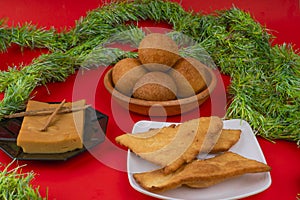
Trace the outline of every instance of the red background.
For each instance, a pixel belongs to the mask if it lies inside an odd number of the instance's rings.
[[[44,197],[48,189],[48,199],[154,199],[138,192],[131,188],[128,181],[126,172],[120,171],[99,162],[90,152],[86,152],[65,162],[57,162],[19,161],[19,164],[26,164],[24,171],[33,171],[37,174],[33,182],[34,186],[39,184],[41,193]],[[209,13],[217,9],[226,9],[235,6],[251,13],[254,18],[273,32],[276,37],[275,43],[291,43],[295,45],[295,49],[300,48],[300,0],[274,0],[256,1],[246,0],[240,1],[206,0],[195,1],[189,0],[182,0],[181,4],[185,9]],[[75,1],[71,0],[12,0],[8,1],[0,1],[0,18],[8,18],[8,25],[15,25],[19,23],[30,22],[39,26],[49,28],[53,26],[58,29],[74,26],[76,21],[88,11],[96,8],[102,4],[100,0]],[[84,78],[85,84],[81,85],[77,98],[83,97],[96,108],[110,117],[107,132],[107,141],[93,149],[93,153],[99,155],[102,159],[111,161],[113,165],[123,169],[126,165],[126,154],[111,146],[108,141],[113,141],[116,136],[121,134],[125,131],[131,131],[134,122],[149,118],[131,113],[129,117],[127,112],[119,108],[117,117],[111,110],[111,97],[104,87],[101,78],[99,82],[94,83],[106,69],[101,68],[96,71],[98,73],[90,72],[86,73]],[[268,163],[272,168],[271,174],[272,184],[268,189],[246,199],[295,199],[300,192],[299,149],[295,143],[277,140],[275,144],[257,137]],[[74,83],[79,78],[76,74],[69,77],[66,82],[48,84],[47,88],[43,86],[37,88],[35,99],[42,101],[60,101],[65,98],[68,102],[74,99],[74,93],[78,88],[74,88]],[[33,58],[37,57],[43,51],[26,49],[22,54],[17,46],[12,46],[7,52],[0,54],[0,69],[4,70],[9,66],[24,64],[29,64]],[[220,104],[217,112],[210,113],[211,105],[209,101],[201,106],[200,112],[196,111],[185,114],[181,118],[177,116],[156,120],[178,121],[192,118],[199,115],[204,116],[212,114],[223,116],[225,111],[224,105]],[[219,93],[222,89],[222,80],[227,87],[231,79],[226,76],[222,76],[216,89],[211,98],[218,98]],[[7,164],[13,160],[0,151],[0,162]],[[95,90],[94,94],[90,93],[91,89]]]

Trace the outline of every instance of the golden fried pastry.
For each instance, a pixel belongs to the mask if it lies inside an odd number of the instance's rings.
[[[166,144],[169,144],[173,137],[176,133],[177,129],[175,129],[176,125],[172,124],[168,128],[164,127],[160,129],[152,129],[146,132],[135,134],[131,134],[127,133],[120,136],[118,138],[119,143],[127,147],[131,150],[136,153],[144,153],[144,151],[150,151],[145,149],[145,143],[147,137],[148,139],[146,143],[146,146],[151,146],[151,151],[155,151],[161,148]],[[221,133],[213,147],[211,145],[207,145],[207,149],[204,145],[199,153],[203,152],[208,153],[218,153],[227,151],[235,144],[240,140],[241,130],[237,129],[222,129]],[[156,136],[156,141],[160,140],[164,140],[166,142],[161,142],[155,143],[154,141],[150,141],[154,135],[158,134],[156,133],[161,133]],[[167,137],[163,135],[169,135]],[[164,132],[171,132],[167,133]]]
[[[194,95],[198,93],[207,87],[208,80],[208,76],[207,67],[199,61],[193,58],[182,58],[178,60],[178,61],[173,67],[170,71],[170,75],[174,80],[176,83],[177,89],[177,93],[178,97],[184,98],[187,97]]]
[[[159,129],[150,130],[149,132],[138,134],[126,134],[116,137],[116,142],[127,147],[139,156],[147,160],[163,167],[164,173],[168,174],[178,169],[182,164],[192,162],[200,152],[209,152],[213,147],[220,135],[223,125],[223,121],[218,117],[213,116],[211,117],[203,117],[185,122],[179,125],[175,126],[166,127]]]
[[[241,133],[241,130],[237,129],[223,129],[217,142],[211,150],[210,153],[217,153],[227,151],[235,144],[239,141]]]
[[[144,68],[139,60],[135,58],[126,58],[117,62],[113,68],[112,69],[112,79],[116,89],[122,93],[128,96],[131,96],[133,88],[136,83],[141,77],[147,73],[147,70]]]
[[[172,100],[176,99],[176,95],[177,91],[176,85],[172,78],[167,74],[162,72],[150,72],[141,77],[134,86],[133,91],[133,97],[140,99],[154,101],[163,101]]]
[[[235,153],[230,152],[226,152],[222,154],[215,157],[204,160],[194,160],[193,162],[183,165],[177,170],[173,173],[166,175],[163,169],[154,170],[154,171],[133,174],[134,178],[139,185],[145,189],[152,192],[161,192],[172,189],[177,188],[184,185],[195,188],[203,188],[211,186],[226,180],[230,178],[240,176],[247,173],[252,173],[267,172],[271,170],[269,166],[261,162],[254,160],[246,158]]]
[[[176,43],[168,36],[164,34],[158,33],[151,33],[144,37],[140,43],[138,49],[138,55],[140,59],[143,64],[150,64],[144,66],[150,71],[166,71],[170,69],[176,62],[180,57],[178,47]]]

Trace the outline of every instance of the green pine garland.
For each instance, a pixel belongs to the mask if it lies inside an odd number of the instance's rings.
[[[31,185],[31,181],[33,180],[35,175],[33,172],[29,172],[23,173],[21,168],[25,166],[18,166],[14,168],[10,169],[14,161],[13,161],[8,165],[1,171],[0,172],[0,199],[5,200],[17,200],[15,199],[22,200],[46,200],[47,198],[48,197],[43,198],[40,194],[39,191],[39,187],[34,187]]]
[[[161,0],[137,0],[129,2],[112,3],[88,12],[85,18],[80,18],[73,29],[57,32],[53,29],[48,30],[36,27],[29,23],[22,26],[12,27],[7,27],[5,20],[0,20],[0,51],[5,51],[14,42],[22,47],[39,48],[47,48],[52,53],[42,55],[34,60],[29,66],[23,66],[19,69],[13,68],[0,72],[0,92],[5,92],[5,96],[0,105],[0,117],[24,108],[33,89],[38,85],[45,84],[52,81],[63,81],[79,67],[83,66],[88,68],[102,65],[111,64],[124,57],[136,57],[135,53],[106,47],[105,43],[111,40],[113,36],[120,32],[128,33],[115,39],[121,42],[124,37],[135,47],[144,35],[138,28],[127,22],[135,22],[141,20],[152,20],[156,22],[168,22],[175,31],[182,33],[194,39],[198,44],[186,49],[181,48],[181,54],[196,57],[204,50],[208,52],[223,74],[231,75],[232,80],[229,90],[232,100],[227,110],[226,118],[240,118],[248,121],[257,134],[270,140],[283,139],[300,143],[300,134],[298,130],[299,125],[300,107],[300,57],[297,51],[289,44],[272,45],[273,36],[262,26],[253,19],[250,14],[234,7],[228,10],[218,11],[210,15],[204,15],[190,11],[185,11],[179,4]],[[174,38],[177,34],[170,33]]]

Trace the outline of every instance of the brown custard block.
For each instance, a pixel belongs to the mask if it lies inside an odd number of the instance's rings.
[[[17,145],[22,147],[24,153],[61,153],[74,150],[79,148],[83,148],[83,139],[84,117],[84,110],[80,110],[80,111],[68,113],[61,114],[57,114],[52,120],[49,126],[46,131],[39,131],[44,126],[50,115],[40,116],[25,116],[19,134],[17,138]],[[26,111],[34,110],[38,110],[50,108],[56,108],[59,104],[50,104],[42,102],[34,101],[30,100],[27,105]],[[85,104],[85,100],[81,100],[76,102],[71,103],[65,103],[64,106],[73,107],[83,107]]]

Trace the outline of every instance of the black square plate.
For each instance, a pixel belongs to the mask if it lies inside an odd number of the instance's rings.
[[[16,142],[23,119],[23,117],[17,118],[7,119],[3,119],[0,123],[0,148],[8,155],[13,159],[22,160],[44,160],[63,161],[73,157],[101,143],[105,140],[106,129],[108,121],[108,116],[96,110],[91,107],[88,107],[85,112],[84,136],[84,140],[83,142],[84,146],[82,149],[78,149],[71,151],[63,153],[57,153],[49,154],[41,153],[43,154],[33,153],[24,153],[21,147],[17,146]]]

